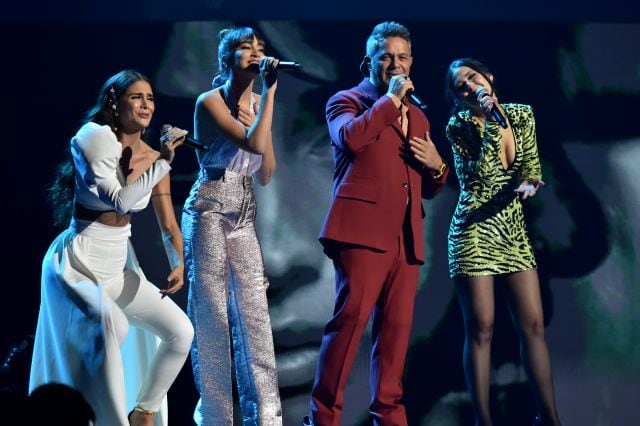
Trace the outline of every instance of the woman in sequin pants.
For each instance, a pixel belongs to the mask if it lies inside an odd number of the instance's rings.
[[[277,73],[276,68],[278,60],[263,55],[264,43],[251,28],[233,28],[221,31],[218,49],[219,73],[213,81],[214,89],[201,94],[197,100],[194,118],[195,138],[208,145],[208,150],[198,152],[200,173],[185,204],[182,221],[185,244],[185,263],[190,284],[188,312],[196,330],[192,353],[193,372],[200,397],[193,419],[200,425],[233,425],[232,366],[229,330],[231,334],[240,403],[244,425],[282,425],[282,419],[273,342],[266,295],[268,284],[254,222],[256,211],[253,173],[262,185],[268,184],[275,169],[275,159],[271,136],[271,128]],[[253,93],[253,81],[259,73],[262,80],[261,97]]]

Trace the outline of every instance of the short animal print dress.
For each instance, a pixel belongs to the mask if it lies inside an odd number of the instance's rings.
[[[537,149],[534,117],[531,106],[519,104],[502,104],[512,128],[515,144],[515,157],[512,164],[505,170],[499,156],[501,138],[500,127],[496,122],[487,120],[484,129],[473,119],[469,111],[461,111],[451,117],[446,129],[446,135],[452,146],[455,167],[460,186],[459,200],[451,222],[448,239],[449,270],[451,277],[493,275],[516,272],[536,268],[536,262],[526,230],[521,202],[518,193],[514,191],[524,179],[541,179],[540,163]]]

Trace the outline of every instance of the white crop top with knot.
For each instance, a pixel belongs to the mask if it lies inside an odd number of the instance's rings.
[[[108,126],[90,122],[81,127],[71,141],[71,151],[75,166],[75,201],[88,209],[103,211],[114,210],[121,214],[140,211],[148,205],[152,189],[171,169],[170,165],[163,159],[156,160],[144,173],[133,182],[128,184],[120,168],[119,163],[122,153],[122,145]]]

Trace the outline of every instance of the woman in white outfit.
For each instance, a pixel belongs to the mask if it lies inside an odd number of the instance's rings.
[[[88,114],[85,123],[71,140],[72,162],[61,168],[51,196],[58,208],[58,220],[67,213],[73,213],[67,228],[54,240],[43,260],[40,307],[30,379],[30,392],[40,385],[52,382],[62,383],[78,389],[94,409],[98,426],[166,424],[166,394],[186,360],[193,337],[193,328],[185,313],[166,295],[175,293],[183,286],[182,237],[174,215],[170,194],[169,171],[175,148],[183,142],[186,132],[175,128],[163,135],[161,152],[155,151],[142,140],[142,135],[149,124],[155,108],[151,86],[147,78],[135,71],[125,70],[109,78],[100,91],[97,104]],[[151,199],[161,228],[171,269],[166,289],[160,290],[148,281],[139,265],[129,239],[131,214],[146,207]],[[65,178],[74,185],[65,190]]]

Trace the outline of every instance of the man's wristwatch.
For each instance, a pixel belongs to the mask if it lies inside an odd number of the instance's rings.
[[[446,162],[443,161],[434,172],[432,170],[433,176],[435,179],[439,179],[443,175],[447,168],[447,166]]]

